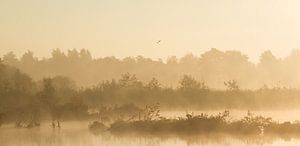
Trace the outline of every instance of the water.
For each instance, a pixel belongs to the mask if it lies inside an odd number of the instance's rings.
[[[0,145],[3,146],[192,146],[196,145],[209,146],[276,146],[295,146],[300,144],[300,139],[289,138],[285,139],[276,137],[268,136],[234,136],[218,134],[212,135],[184,136],[165,136],[167,135],[161,136],[158,135],[154,136],[132,135],[118,136],[107,133],[104,133],[100,135],[95,135],[88,131],[87,127],[81,125],[84,123],[77,123],[80,125],[75,128],[71,128],[65,125],[66,128],[58,129],[53,130],[49,127],[44,126],[40,128],[34,129],[16,129],[8,126],[1,128],[0,135]]]
[[[114,135],[107,132],[96,136],[87,129],[89,122],[62,122],[62,129],[52,129],[50,123],[46,122],[39,128],[29,129],[17,129],[12,125],[5,125],[0,128],[0,146],[199,146],[197,145],[204,146],[296,146],[300,145],[300,136],[291,136],[293,137],[286,136],[282,137],[266,135],[256,135],[248,136],[236,135],[214,134],[181,136],[177,135],[138,135]],[[256,111],[259,115],[272,116],[276,120],[280,121],[293,120],[298,120],[299,111],[264,111],[266,112]],[[232,111],[233,118],[241,117],[247,113],[247,111]],[[183,115],[186,113],[181,111],[182,112],[163,112],[163,115],[167,115],[170,117],[177,115]],[[204,113],[215,114],[221,111],[206,111]],[[197,111],[196,113],[200,113],[205,111]]]

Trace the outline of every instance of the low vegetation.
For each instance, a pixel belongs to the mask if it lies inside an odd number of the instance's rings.
[[[225,81],[224,84],[227,90],[218,90],[209,88],[204,81],[200,81],[189,75],[184,75],[176,88],[162,87],[160,82],[156,78],[152,78],[149,82],[142,82],[134,74],[124,73],[120,78],[101,82],[94,86],[82,88],[78,87],[75,82],[68,78],[61,76],[57,76],[36,81],[16,68],[5,64],[0,59],[0,125],[7,123],[15,123],[15,127],[26,128],[38,127],[43,120],[53,121],[53,123],[57,123],[68,120],[95,120],[112,124],[111,131],[114,131],[124,126],[125,132],[129,124],[135,131],[135,128],[144,130],[147,129],[157,131],[171,131],[182,125],[192,125],[191,129],[196,131],[205,131],[207,132],[217,130],[223,131],[237,129],[237,131],[253,132],[243,126],[252,126],[254,122],[248,125],[246,119],[238,121],[228,121],[224,120],[226,114],[217,116],[197,115],[188,114],[187,118],[169,119],[160,116],[159,112],[160,106],[170,110],[187,108],[196,110],[201,109],[271,109],[275,107],[278,109],[290,108],[294,109],[299,108],[300,100],[300,90],[291,88],[279,87],[272,88],[265,86],[257,90],[244,90],[239,87],[239,83],[234,80]],[[297,123],[277,123],[271,122],[263,126],[266,132],[283,127],[287,126],[292,130],[297,129]],[[162,129],[156,124],[162,124],[169,125]],[[160,103],[160,105],[146,106],[154,103]],[[271,120],[260,117],[260,121]],[[262,125],[256,124],[254,129]],[[140,128],[146,123],[145,129]],[[197,129],[197,124],[203,122]],[[268,127],[274,127],[269,131]],[[147,106],[145,109],[139,108]],[[188,131],[189,127],[184,128]],[[273,104],[269,104],[271,100]]]
[[[280,123],[273,120],[270,117],[256,116],[252,113],[248,111],[247,115],[241,119],[235,120],[231,120],[229,111],[225,111],[216,115],[210,115],[205,114],[195,115],[188,113],[185,118],[181,117],[175,118],[168,118],[162,117],[158,115],[151,119],[147,119],[130,121],[124,121],[120,120],[112,123],[108,129],[111,133],[118,134],[126,133],[145,134],[180,134],[178,135],[187,134],[207,134],[211,133],[213,134],[218,133],[244,135],[261,135],[265,134],[278,135],[300,135],[300,123],[296,121],[292,123],[293,122],[286,122]],[[150,112],[158,113],[158,109]]]

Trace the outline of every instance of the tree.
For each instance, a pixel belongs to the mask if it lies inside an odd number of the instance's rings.
[[[192,54],[186,54],[185,56],[180,59],[180,63],[184,65],[196,65],[198,63],[199,59],[195,56]]]
[[[268,51],[263,52],[261,56],[260,57],[260,62],[259,64],[265,67],[270,66],[272,66],[278,62],[277,58],[273,55],[271,51],[268,50]]]
[[[0,72],[2,72],[4,67],[4,62],[0,57]],[[1,77],[1,73],[0,75]]]
[[[238,91],[239,89],[239,85],[238,87],[237,81],[233,80],[228,80],[230,81],[224,82],[224,84],[227,88],[228,91]]]
[[[121,79],[119,81],[120,86],[123,87],[141,87],[142,85],[142,84],[136,77],[136,75],[131,75],[131,74],[127,72],[127,73],[121,75]]]
[[[167,60],[167,64],[172,65],[176,65],[178,62],[178,60],[176,56],[170,56],[172,57],[168,57]]]
[[[159,82],[156,78],[152,78],[148,83],[146,86],[147,87],[150,89],[156,89],[160,88],[161,84]]]
[[[55,89],[52,83],[52,79],[48,78],[44,78],[46,79],[43,79],[43,88],[41,92],[40,90],[39,96],[41,101],[49,110],[51,114],[53,120],[55,120],[57,117],[57,108],[56,108],[58,101],[57,97],[55,95]]]
[[[283,78],[282,77],[287,75],[287,73],[283,72],[284,68],[282,68],[281,60],[276,58],[272,53],[271,51],[264,51],[260,57],[260,61],[257,67],[257,69],[259,72],[258,77],[260,77],[259,80],[265,84],[273,84],[279,80]],[[289,64],[293,64],[293,60],[292,62]],[[287,68],[292,68],[292,66],[291,66]]]
[[[21,60],[21,63],[27,65],[31,65],[38,61],[36,57],[35,59],[33,52],[32,51],[28,51],[26,52],[25,52],[22,56],[20,60]]]
[[[51,83],[53,86],[55,90],[67,89],[71,89],[69,90],[74,89],[74,91],[77,87],[76,88],[76,83],[74,81],[67,77],[63,76],[56,76],[51,79]]]
[[[4,113],[0,113],[0,128],[4,122]]]
[[[53,50],[52,51],[51,55],[52,53],[52,59],[58,62],[62,62],[66,61],[67,56],[63,53],[65,52],[63,52],[59,49],[58,48]]]
[[[68,55],[67,55],[69,60],[71,61],[75,61],[75,62],[79,60],[80,56],[79,52],[75,49],[71,49],[73,50],[68,50]]]
[[[54,104],[55,102],[54,97],[55,93],[55,89],[52,83],[52,79],[48,78],[44,78],[46,79],[43,79],[43,88],[40,94],[41,99],[45,104],[50,106]]]
[[[207,85],[203,82],[200,82],[195,79],[192,77],[188,75],[184,75],[180,81],[179,84],[180,84],[179,88],[184,90],[197,89],[208,89]]]
[[[4,63],[12,66],[17,66],[19,62],[19,61],[14,53],[15,52],[10,51],[12,52],[9,52],[3,56]]]
[[[81,49],[79,54],[80,58],[84,61],[91,61],[92,59],[91,53],[87,50],[85,49]]]

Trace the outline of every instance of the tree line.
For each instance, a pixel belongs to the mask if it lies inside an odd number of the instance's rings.
[[[264,86],[261,88],[254,90],[241,89],[237,80],[229,80],[222,83],[226,90],[219,90],[209,87],[206,82],[197,79],[189,75],[183,75],[175,88],[162,86],[161,82],[157,78],[152,78],[146,82],[141,81],[136,74],[124,73],[118,78],[99,82],[93,86],[85,87],[78,86],[75,81],[67,77],[61,76],[50,77],[35,81],[28,75],[22,72],[15,67],[7,65],[1,59],[0,66],[0,124],[4,122],[15,122],[16,126],[27,127],[38,125],[40,120],[77,120],[91,118],[94,111],[98,111],[103,108],[127,105],[133,105],[120,108],[124,111],[131,109],[136,109],[135,106],[142,107],[156,103],[160,103],[162,109],[234,109],[280,109],[297,108],[300,103],[300,90],[293,88]]]
[[[96,84],[100,81],[119,78],[124,73],[129,72],[138,76],[141,81],[145,82],[150,80],[154,77],[158,79],[164,87],[175,87],[183,75],[189,75],[199,80],[205,81],[209,87],[219,89],[224,89],[223,81],[234,80],[238,82],[240,88],[247,89],[257,89],[266,86],[273,87],[282,86],[296,88],[300,88],[300,70],[298,66],[300,66],[300,50],[295,49],[290,55],[284,58],[278,58],[273,55],[271,51],[266,51],[261,54],[259,62],[257,63],[250,62],[247,56],[238,51],[221,51],[217,49],[212,49],[200,55],[187,54],[183,57],[179,58],[175,56],[170,56],[165,62],[161,59],[155,60],[141,56],[133,57],[128,57],[121,59],[113,57],[93,58],[90,52],[86,49],[77,50],[73,49],[64,52],[59,49],[54,49],[49,58],[39,58],[35,57],[33,52],[28,51],[19,58],[12,52],[5,53],[2,57],[4,64],[16,67],[25,73],[29,75],[35,80],[40,80],[46,77],[65,76],[70,78],[76,82],[80,86],[90,86]]]

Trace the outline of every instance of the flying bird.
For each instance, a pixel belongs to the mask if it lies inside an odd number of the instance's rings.
[[[155,43],[158,44],[162,41],[160,40],[159,40]]]

